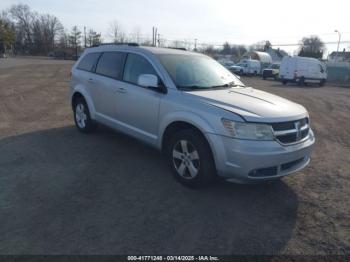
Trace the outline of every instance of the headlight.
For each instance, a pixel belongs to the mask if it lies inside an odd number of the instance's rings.
[[[272,128],[270,125],[264,124],[249,123],[241,122],[237,122],[226,119],[222,119],[223,124],[230,136],[241,139],[260,140],[274,140],[274,136]]]

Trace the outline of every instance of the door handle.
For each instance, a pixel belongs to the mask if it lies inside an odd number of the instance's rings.
[[[117,92],[122,93],[126,93],[126,89],[124,88],[117,88]]]
[[[91,78],[89,78],[88,81],[90,83],[95,83],[95,80]]]

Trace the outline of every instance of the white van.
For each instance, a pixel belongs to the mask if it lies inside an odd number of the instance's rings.
[[[309,83],[317,83],[321,86],[326,82],[327,76],[326,68],[324,64],[317,59],[313,58],[295,56],[293,57],[289,56],[285,56],[282,60],[280,67],[279,76],[283,84],[287,84],[289,82],[294,82],[300,84],[298,85],[303,85]]]
[[[245,60],[241,60],[237,65],[230,67],[230,71],[237,74],[244,75],[257,75],[261,73],[261,64],[259,60],[253,60],[243,59]]]

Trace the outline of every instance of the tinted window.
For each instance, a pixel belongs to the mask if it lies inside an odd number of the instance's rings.
[[[107,53],[103,53],[103,54],[99,60],[96,70],[96,73],[113,78],[118,79],[120,79],[122,71],[124,60],[125,55],[123,53],[115,52],[105,52]]]
[[[153,67],[146,59],[141,56],[134,54],[128,54],[127,59],[124,70],[124,75],[123,80],[129,82],[136,84],[137,84],[138,80],[138,77],[142,74],[150,74],[157,75]]]
[[[95,64],[97,60],[100,55],[100,53],[90,53],[83,57],[79,64],[77,68],[82,70],[91,71],[92,71],[93,67]]]

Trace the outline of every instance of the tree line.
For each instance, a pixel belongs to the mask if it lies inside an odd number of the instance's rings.
[[[6,53],[36,55],[50,55],[66,58],[73,58],[79,54],[83,48],[97,45],[103,42],[101,34],[92,29],[81,31],[76,25],[67,31],[57,17],[50,14],[42,14],[32,11],[28,5],[20,4],[12,6],[8,9],[1,12],[0,17],[0,53]],[[212,56],[219,55],[229,55],[235,60],[239,59],[242,55],[248,51],[254,50],[261,51],[266,51],[273,46],[270,41],[262,41],[249,46],[231,44],[226,42],[219,48],[214,48],[214,46],[201,44],[197,49],[192,42],[176,40],[170,42],[159,37],[157,40],[157,45],[162,46],[191,49],[208,54]],[[143,36],[139,27],[135,27],[133,31],[128,35],[118,21],[114,21],[109,26],[108,31],[108,35],[115,43],[134,42],[144,45],[152,45],[152,41],[148,38]],[[315,36],[303,38],[300,42],[299,55],[312,57],[321,58],[326,47],[319,37]]]
[[[82,34],[76,25],[68,32],[57,17],[50,14],[41,14],[31,10],[28,5],[21,4],[17,4],[1,12],[0,17],[0,53],[11,52],[15,54],[46,55],[50,54],[50,52],[62,52],[68,55],[72,55],[80,52],[82,41],[81,42]],[[85,42],[85,46],[90,46],[95,45],[101,42],[101,34],[98,33],[91,29],[86,33]]]

